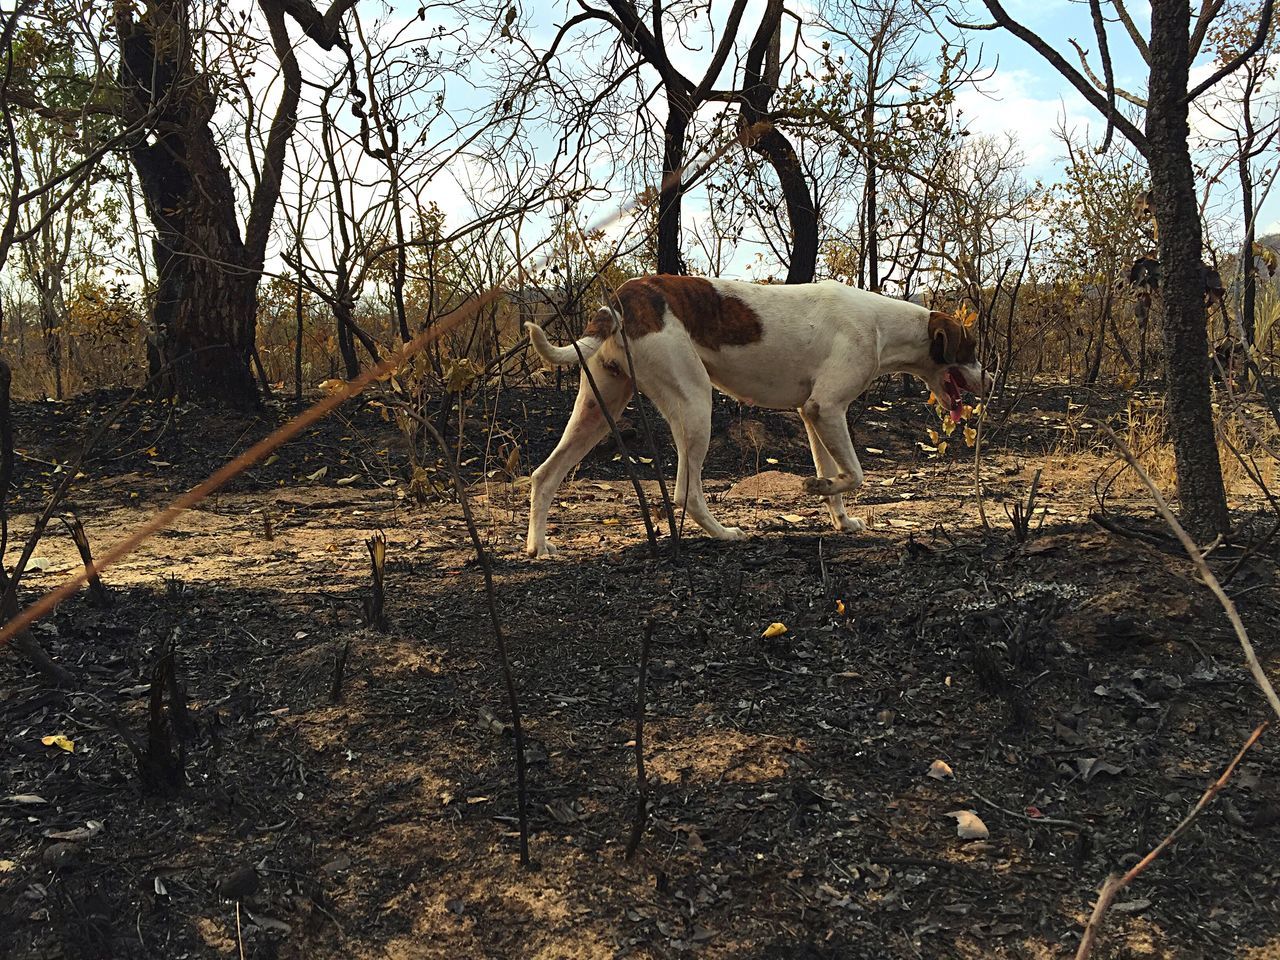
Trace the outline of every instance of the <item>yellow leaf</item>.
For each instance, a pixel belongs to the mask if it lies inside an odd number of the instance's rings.
[[[837,599],[835,602],[836,612],[840,615],[844,615],[846,611],[846,607],[842,600]]]
[[[42,744],[46,746],[55,746],[69,753],[73,753],[75,749],[74,742],[69,739],[63,734],[47,736],[41,738]]]
[[[774,638],[785,634],[788,630],[785,624],[778,622],[774,622],[767,627],[762,634],[762,638]]]
[[[620,519],[613,517],[609,517],[611,518],[606,518],[601,522],[605,525],[620,525]]]
[[[312,473],[307,475],[306,479],[310,481],[317,481],[323,478],[327,474],[328,466],[323,466]]]
[[[974,405],[972,409],[972,414],[975,416],[981,417],[983,413],[984,409],[984,404],[980,403]]]
[[[964,440],[967,446],[972,447],[975,445],[977,437],[977,430],[974,428],[966,426],[964,429]]]
[[[157,448],[153,446],[153,447],[146,449],[146,455],[153,458],[158,456]]]
[[[359,480],[359,475],[353,475],[336,480],[336,484],[339,486],[348,486]]]
[[[940,457],[945,455],[947,446],[947,442],[943,441],[937,445],[937,452]]]
[[[795,524],[803,522],[804,518],[802,516],[794,514],[787,514],[785,515],[781,515],[781,519],[789,523]]]
[[[271,454],[264,462],[263,466],[270,466],[279,461],[280,457],[276,454]]]
[[[943,421],[943,433],[949,437],[954,431],[957,423],[953,419],[949,418]]]
[[[777,465],[780,461],[776,458],[770,457],[766,457],[765,460],[767,464],[773,465]]]
[[[940,443],[940,439],[938,432],[934,429],[930,428],[927,432],[932,444],[936,446]]]
[[[478,377],[481,371],[469,358],[451,359],[444,369],[446,388],[450,393],[461,393]]]

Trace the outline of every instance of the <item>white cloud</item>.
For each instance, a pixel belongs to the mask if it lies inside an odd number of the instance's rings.
[[[1029,176],[1053,177],[1063,152],[1062,145],[1053,132],[1061,126],[1083,133],[1088,129],[1097,129],[1102,121],[1089,105],[1072,90],[1050,90],[1047,95],[1039,95],[1044,86],[1037,74],[1022,69],[1001,69],[978,90],[966,88],[956,96],[957,106],[964,111],[961,118],[973,134],[998,135],[1007,132],[1015,135],[1025,156]]]

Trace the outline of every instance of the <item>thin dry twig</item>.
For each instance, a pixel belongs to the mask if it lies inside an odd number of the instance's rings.
[[[637,700],[635,724],[635,748],[637,791],[637,804],[629,840],[626,848],[625,859],[629,861],[633,858],[642,837],[647,817],[648,794],[646,773],[644,761],[644,719],[646,708],[646,678],[651,644],[655,623],[651,620],[646,623],[641,645],[637,689]]]
[[[524,741],[517,693],[498,610],[490,561],[475,523],[465,485],[449,453],[449,448],[439,432],[429,419],[410,412],[432,436],[442,453],[442,458],[454,484],[471,541],[483,574],[488,608],[501,670],[504,680],[511,717],[516,765],[521,864],[527,867],[530,863],[529,848],[528,806]]]
[[[1145,871],[1166,849],[1176,842],[1227,783],[1239,763],[1270,725],[1269,719],[1256,727],[1219,778],[1206,789],[1197,803],[1176,827],[1152,850],[1140,861],[1122,876],[1110,875],[1101,888],[1097,902],[1084,931],[1074,960],[1087,960],[1100,933],[1106,913],[1118,894],[1122,890]]]
[[[1147,489],[1163,518],[1176,536],[1195,565],[1203,581],[1219,601],[1239,640],[1249,669],[1261,691],[1278,718],[1280,718],[1280,699],[1261,665],[1234,603],[1211,570],[1202,552],[1177,519],[1155,484],[1127,446],[1105,422],[1095,421],[1110,439]]]

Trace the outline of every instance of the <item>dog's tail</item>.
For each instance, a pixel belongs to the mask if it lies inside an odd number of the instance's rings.
[[[524,324],[534,350],[548,365],[557,366],[573,364],[589,360],[618,329],[620,320],[615,310],[602,305],[584,331],[584,336],[571,345],[560,347],[553,346],[540,326],[530,321]]]

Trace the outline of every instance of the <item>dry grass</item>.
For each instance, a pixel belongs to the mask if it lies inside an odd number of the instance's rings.
[[[1225,487],[1229,497],[1252,497],[1280,493],[1280,429],[1266,410],[1255,403],[1243,402],[1234,397],[1224,397],[1221,404],[1215,402],[1214,407],[1218,425],[1217,442]],[[1175,459],[1162,399],[1148,396],[1132,397],[1120,420],[1112,425],[1165,496],[1176,497],[1177,484]],[[1051,455],[1063,457],[1085,452],[1106,457],[1112,453],[1106,440],[1095,430],[1086,410],[1078,407],[1067,414],[1064,430]],[[1136,495],[1144,493],[1142,482],[1127,467],[1121,466],[1120,472],[1109,485],[1111,495]]]

